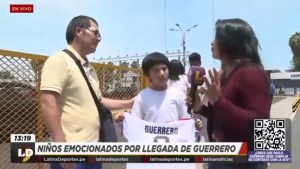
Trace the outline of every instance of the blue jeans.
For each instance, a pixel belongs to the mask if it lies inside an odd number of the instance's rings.
[[[100,163],[87,164],[85,163],[77,163],[76,162],[75,167],[74,169],[102,169],[102,164]],[[53,169],[65,169],[58,163],[50,163],[50,168]]]

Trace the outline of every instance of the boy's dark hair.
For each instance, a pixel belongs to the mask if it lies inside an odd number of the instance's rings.
[[[171,60],[169,66],[169,76],[170,80],[179,80],[179,75],[181,75],[185,74],[185,69],[181,62],[178,60]]]
[[[73,18],[70,22],[67,27],[66,34],[66,39],[68,44],[69,44],[74,40],[75,36],[75,32],[77,27],[83,28],[87,28],[91,26],[90,21],[90,20],[96,24],[97,25],[98,25],[97,21],[91,17],[82,15],[78,16],[77,16]]]
[[[199,62],[201,65],[201,55],[195,52],[189,55],[189,62]]]
[[[165,64],[169,69],[169,61],[167,57],[163,54],[158,52],[153,52],[155,53],[151,53],[147,55],[146,56],[143,60],[142,63],[142,68],[145,75],[148,76],[151,68],[152,67],[158,64]]]

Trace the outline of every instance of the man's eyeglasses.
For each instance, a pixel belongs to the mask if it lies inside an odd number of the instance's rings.
[[[101,38],[101,34],[100,34],[99,30],[91,28],[92,27],[83,27],[83,28],[88,30],[94,33],[94,34],[97,38]]]

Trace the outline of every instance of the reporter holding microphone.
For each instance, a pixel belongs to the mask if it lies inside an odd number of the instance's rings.
[[[239,19],[226,19],[216,21],[216,30],[215,39],[211,45],[213,58],[220,60],[222,65],[222,70],[220,74],[214,69],[207,72],[210,79],[204,78],[204,82],[206,86],[201,88],[202,92],[207,96],[209,103],[207,106],[201,105],[199,99],[196,106],[203,114],[207,116],[208,120],[208,132],[210,141],[231,142],[249,142],[253,134],[251,131],[251,124],[254,119],[263,119],[270,118],[270,113],[271,101],[269,95],[269,82],[263,68],[258,50],[259,44],[256,36],[253,30],[249,24],[243,20]],[[246,169],[263,169],[267,168],[267,163],[241,163],[237,164],[221,163],[210,163],[208,169],[237,169],[241,168]]]

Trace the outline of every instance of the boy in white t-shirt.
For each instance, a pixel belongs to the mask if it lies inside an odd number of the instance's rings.
[[[187,113],[186,100],[185,101],[186,96],[181,90],[172,87],[168,87],[169,71],[168,69],[169,65],[169,60],[165,55],[155,52],[148,55],[144,58],[142,63],[142,67],[144,74],[148,77],[150,82],[149,87],[140,92],[136,98],[131,112],[133,116],[134,115],[145,121],[163,123],[192,117]],[[141,165],[148,168],[151,166],[155,167],[159,166],[165,169],[170,167],[174,169],[189,166],[189,169],[196,168],[196,164],[175,164],[166,163],[162,164],[128,164],[126,168],[132,168],[132,166]],[[199,131],[202,125],[200,120],[196,120],[196,127]],[[195,132],[193,131],[186,131],[189,132]]]
[[[146,56],[143,60],[142,64],[142,68],[144,73],[148,78],[150,83],[149,87],[140,92],[136,98],[132,110],[132,114],[146,121],[153,122],[168,122],[172,121],[192,117],[187,113],[186,100],[185,101],[186,95],[180,90],[176,88],[172,87],[168,87],[167,83],[169,78],[169,61],[167,57],[163,54],[155,52]],[[201,122],[197,120],[196,124],[196,128],[201,128]]]

